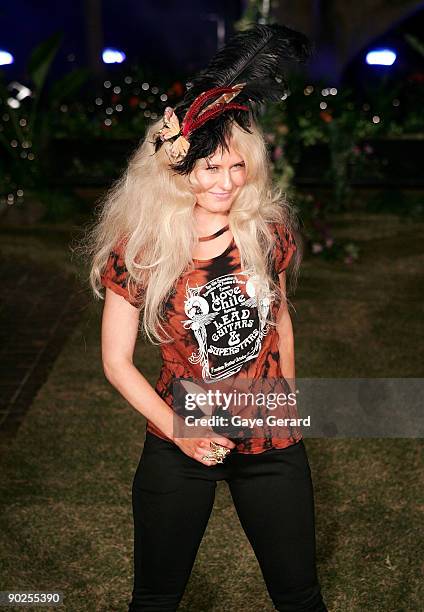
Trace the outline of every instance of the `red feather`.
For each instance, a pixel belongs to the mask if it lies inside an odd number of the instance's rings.
[[[202,114],[198,119],[193,121],[190,126],[190,133],[197,129],[210,119],[215,117],[224,112],[228,110],[235,109],[243,110],[248,111],[250,107],[235,103],[223,103],[216,107]]]
[[[191,125],[194,121],[194,117],[204,102],[213,97],[225,93],[229,93],[233,91],[233,86],[224,86],[222,87],[216,87],[204,92],[197,97],[193,102],[189,108],[182,122],[182,126],[181,133],[186,137],[188,133],[192,131],[192,125]]]

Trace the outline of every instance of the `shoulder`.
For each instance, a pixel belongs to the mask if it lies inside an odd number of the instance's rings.
[[[275,272],[278,274],[287,269],[293,255],[297,248],[294,236],[290,229],[285,224],[273,222],[269,224],[274,236],[275,240],[273,248],[273,259]]]
[[[125,263],[125,241],[122,239],[117,241],[110,251],[106,262],[101,274],[101,282],[104,287],[107,287],[123,297],[133,305],[137,305],[136,292],[130,293],[129,289],[130,277],[128,270]]]

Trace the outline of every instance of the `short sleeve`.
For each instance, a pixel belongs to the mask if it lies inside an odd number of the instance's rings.
[[[292,234],[283,224],[275,223],[273,225],[276,240],[274,250],[274,268],[277,275],[287,269],[294,253],[296,250],[296,245]]]
[[[129,293],[128,286],[129,273],[125,265],[123,245],[122,243],[117,243],[110,252],[104,269],[101,275],[101,282],[103,286],[109,288],[116,293],[124,298],[134,306],[138,307],[138,302],[136,298],[138,293],[137,291],[133,291],[133,297],[131,298]]]

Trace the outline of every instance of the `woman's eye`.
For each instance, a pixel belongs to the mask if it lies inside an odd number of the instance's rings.
[[[207,170],[212,170],[212,171],[217,169],[217,167],[208,167]]]

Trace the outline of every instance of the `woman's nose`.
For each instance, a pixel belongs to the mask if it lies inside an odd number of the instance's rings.
[[[219,184],[220,188],[221,188],[226,191],[230,191],[233,187],[233,183],[230,171],[224,170],[220,178]]]

